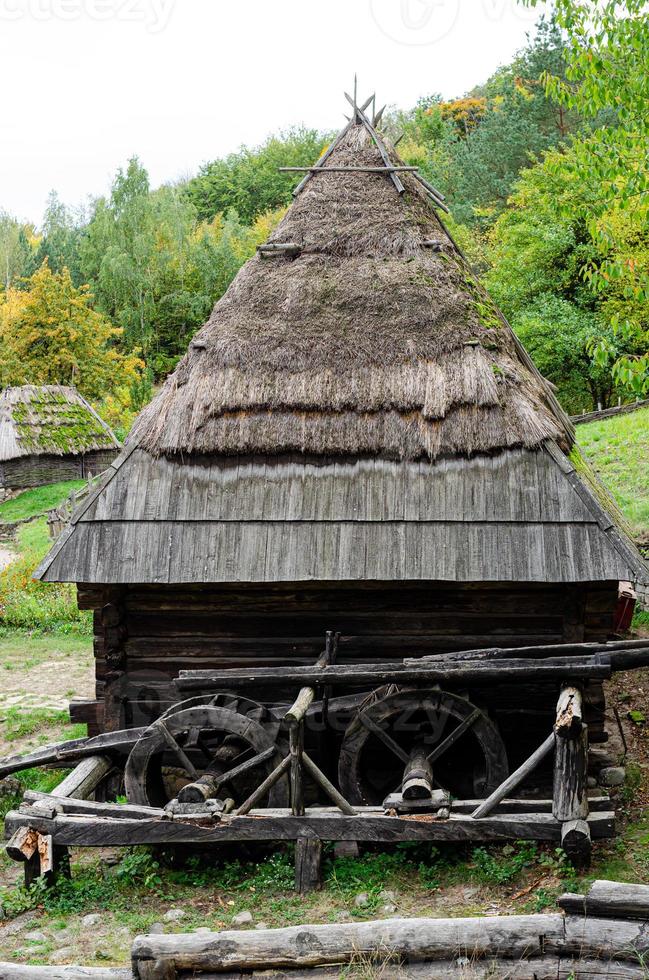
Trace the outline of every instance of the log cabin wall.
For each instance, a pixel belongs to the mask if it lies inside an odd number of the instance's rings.
[[[170,681],[183,669],[312,663],[323,648],[325,630],[341,631],[339,662],[401,658],[406,656],[493,645],[505,646],[607,639],[613,630],[618,582],[567,584],[397,582],[393,583],[316,583],[224,586],[79,586],[79,606],[94,610],[94,638],[98,704],[78,709],[77,720],[89,720],[91,733],[150,723],[176,699]]]

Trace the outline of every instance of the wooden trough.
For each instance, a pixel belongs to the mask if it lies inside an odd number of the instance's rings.
[[[453,976],[470,980],[573,980],[602,977],[635,980],[647,977],[649,886],[596,881],[586,895],[564,895],[557,901],[564,913],[446,919],[442,918],[395,919],[323,925],[305,925],[274,929],[138,936],[133,942],[131,968],[35,967],[0,964],[0,980],[187,980],[191,977],[217,980],[336,980],[341,977],[379,977],[383,980],[401,980]]]

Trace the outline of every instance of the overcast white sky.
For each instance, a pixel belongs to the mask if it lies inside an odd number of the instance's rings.
[[[438,91],[448,97],[464,93],[512,56],[540,14],[509,0],[307,0],[0,0],[0,77],[3,105],[0,121],[0,208],[39,223],[48,193],[53,187],[69,205],[106,192],[116,168],[136,153],[149,170],[154,185],[195,172],[201,163],[247,144],[260,143],[268,133],[301,122],[319,129],[337,128],[343,123],[344,89],[350,90],[357,71],[361,98],[376,90],[378,100],[408,108],[421,96]]]

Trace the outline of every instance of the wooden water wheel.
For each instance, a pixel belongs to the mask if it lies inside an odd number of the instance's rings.
[[[391,793],[400,791],[406,785],[413,790],[413,797],[424,795],[418,791],[425,784],[448,791],[455,798],[482,798],[499,786],[509,773],[505,746],[495,725],[482,710],[458,695],[436,690],[400,690],[393,687],[377,691],[363,704],[345,732],[339,759],[339,784],[344,795],[352,804],[379,804]]]
[[[199,696],[176,705],[153,723],[131,749],[125,769],[126,795],[130,803],[160,807],[176,797],[183,803],[199,803],[211,798],[232,799],[238,804],[242,803],[283,758],[276,742],[279,723],[271,718],[265,707],[249,699],[231,694],[218,694],[214,696]],[[275,807],[287,806],[289,797],[288,781],[285,777],[276,782],[260,805]]]

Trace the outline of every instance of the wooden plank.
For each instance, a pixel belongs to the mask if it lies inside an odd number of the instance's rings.
[[[52,836],[55,843],[63,846],[94,847],[126,846],[140,844],[218,843],[223,841],[320,839],[333,841],[348,840],[363,842],[398,842],[404,840],[437,841],[503,841],[517,839],[560,841],[562,825],[549,814],[494,814],[478,821],[465,814],[452,814],[447,821],[437,821],[433,815],[386,816],[377,808],[364,808],[353,817],[332,808],[310,808],[303,817],[293,816],[289,810],[253,810],[245,816],[225,816],[213,827],[191,825],[181,821],[116,819],[63,815],[50,819],[14,811],[7,815],[5,826],[10,835],[23,826]],[[614,812],[599,812],[589,815],[588,823],[593,839],[614,836]]]

